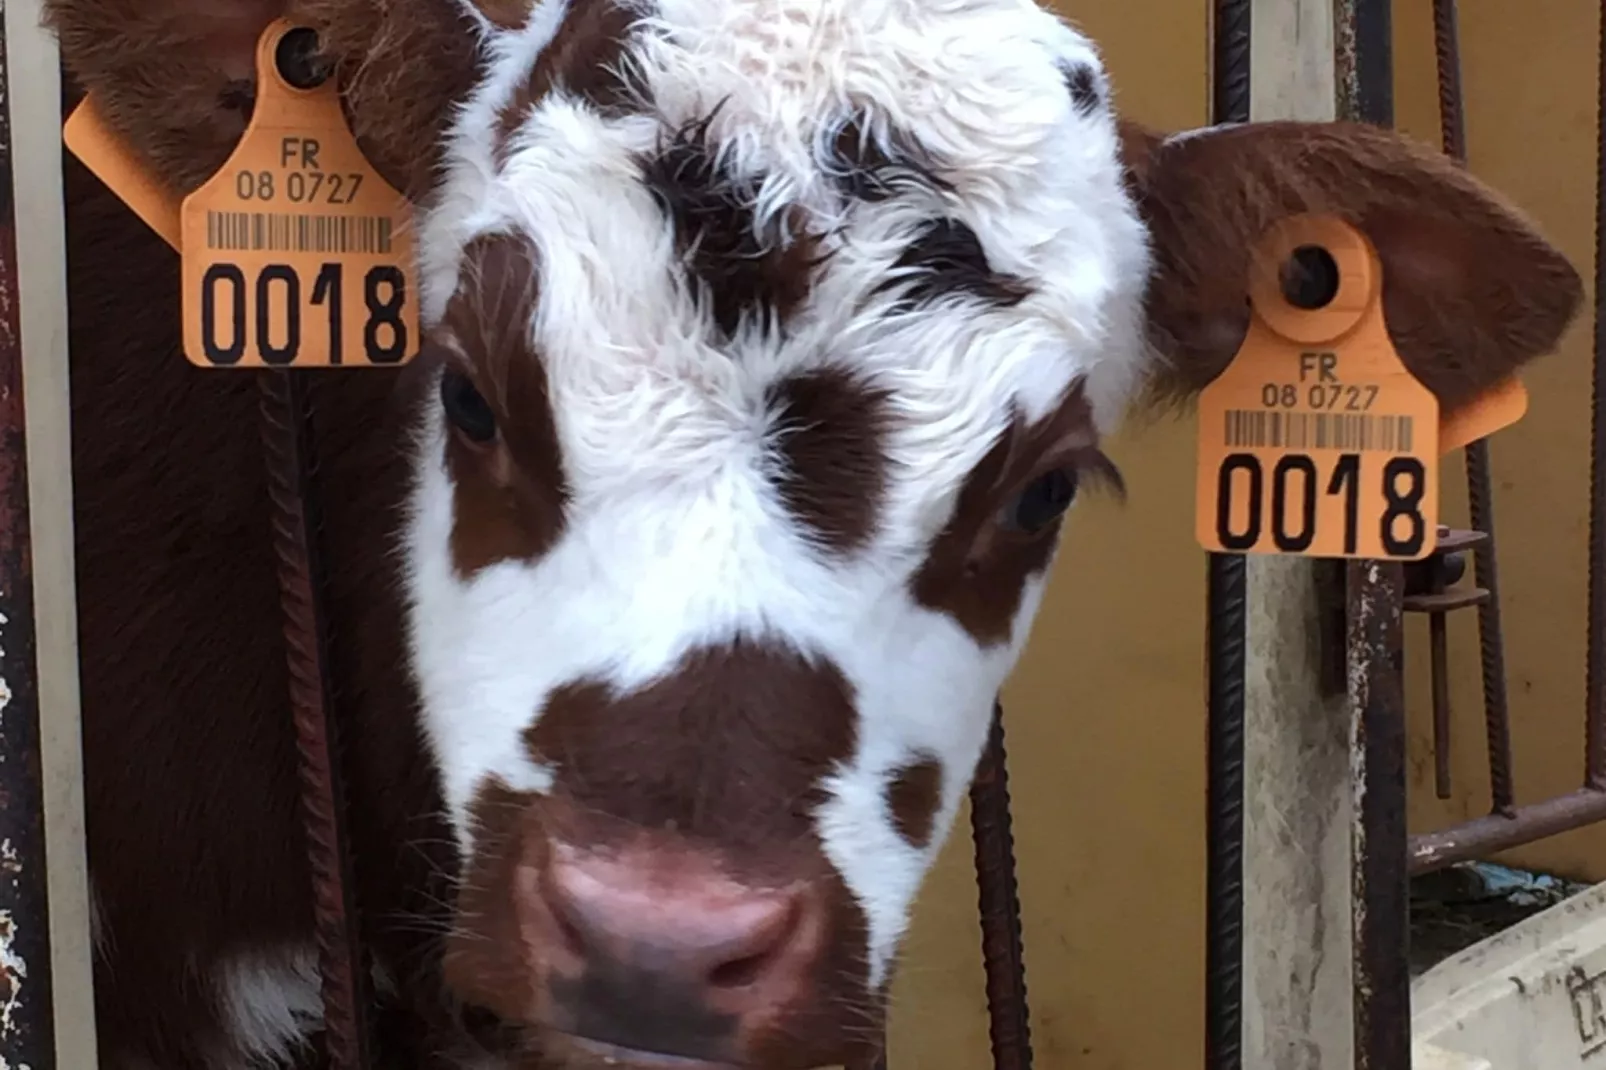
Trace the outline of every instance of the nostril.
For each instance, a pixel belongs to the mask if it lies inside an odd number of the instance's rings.
[[[556,924],[556,929],[565,950],[575,956],[584,957],[586,950],[586,941],[580,929],[570,917],[560,907],[553,910],[553,917]]]
[[[710,986],[717,988],[740,988],[749,986],[760,978],[769,962],[775,957],[775,952],[771,950],[722,964],[714,969],[708,979]]]
[[[566,952],[583,958],[587,950],[587,941],[584,934],[585,922],[582,906],[563,884],[561,880],[551,879],[556,875],[548,873],[548,879],[541,882],[540,892],[554,931],[562,947]]]
[[[795,899],[789,899],[783,904],[772,904],[766,912],[768,916],[754,922],[737,944],[727,949],[735,954],[716,965],[707,976],[708,983],[715,988],[742,988],[756,983],[783,954],[797,932],[801,919],[801,903]]]

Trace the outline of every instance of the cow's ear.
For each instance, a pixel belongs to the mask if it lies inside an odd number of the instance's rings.
[[[1218,375],[1237,351],[1247,327],[1249,274],[1283,267],[1252,262],[1260,241],[1277,221],[1299,213],[1333,214],[1362,229],[1376,249],[1384,271],[1384,311],[1394,345],[1408,368],[1438,396],[1443,413],[1453,412],[1528,361],[1553,350],[1581,304],[1582,282],[1576,270],[1518,209],[1443,155],[1393,133],[1361,124],[1272,122],[1213,128],[1167,137],[1123,121],[1122,146],[1129,183],[1150,231],[1155,261],[1146,300],[1150,337],[1164,359],[1154,384],[1161,397],[1191,396]]]
[[[484,38],[505,22],[520,21],[528,0],[485,0],[484,10],[469,0],[299,0],[293,5],[287,0],[45,0],[46,21],[59,36],[64,65],[81,88],[94,94],[106,124],[152,167],[158,179],[181,193],[196,189],[224,164],[249,120],[255,92],[255,51],[261,35],[274,19],[287,15],[319,31],[321,53],[336,68],[360,145],[388,180],[411,193],[423,191],[449,110],[472,86]]]

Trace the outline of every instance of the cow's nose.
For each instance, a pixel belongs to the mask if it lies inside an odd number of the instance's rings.
[[[735,880],[695,852],[660,850],[587,855],[558,846],[548,857],[545,869],[521,903],[525,934],[535,958],[544,964],[549,1024],[583,1041],[632,1052],[726,1064],[742,1062],[742,1040],[804,994],[821,941],[823,910],[805,886],[775,887]]]

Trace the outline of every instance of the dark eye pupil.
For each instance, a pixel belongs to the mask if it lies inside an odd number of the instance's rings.
[[[1076,496],[1078,485],[1076,473],[1063,469],[1055,469],[1042,475],[1026,486],[1006,513],[1005,520],[1009,526],[1025,531],[1034,531],[1049,525],[1068,508]]]
[[[496,436],[496,424],[494,414],[485,399],[466,376],[457,372],[448,372],[443,375],[440,386],[442,403],[448,419],[467,437],[476,442],[487,442]]]

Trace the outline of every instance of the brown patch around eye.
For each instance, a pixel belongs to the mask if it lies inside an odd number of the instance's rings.
[[[930,843],[940,802],[943,774],[942,765],[934,758],[929,757],[899,768],[886,785],[887,804],[897,831],[913,847],[923,849]]]
[[[792,515],[828,548],[846,553],[865,545],[874,532],[886,488],[888,462],[884,446],[888,418],[886,395],[839,369],[823,369],[790,377],[770,387],[770,399],[777,411],[774,426],[774,447],[783,466],[776,479],[780,495]]]
[[[1078,385],[1045,417],[1029,426],[1017,418],[973,469],[961,487],[953,516],[933,542],[923,563],[911,581],[911,593],[919,604],[950,615],[983,646],[1007,643],[1029,579],[1042,573],[1052,560],[1060,524],[1057,518],[1035,533],[1002,532],[997,521],[1000,509],[1049,459],[1059,454],[1065,463],[1078,465],[1082,477],[1113,473],[1113,466],[1093,447],[1094,435],[1091,410]]]
[[[445,374],[465,376],[488,409],[495,426],[495,439],[482,442],[449,423],[446,460],[454,485],[454,520],[450,545],[455,569],[464,577],[504,559],[534,560],[549,550],[562,532],[568,491],[543,362],[530,344],[529,333],[538,292],[537,252],[525,238],[492,234],[475,239],[466,249],[458,291],[449,303],[443,325],[462,350],[471,370],[448,368]],[[442,405],[442,397],[437,391],[425,403]]]

